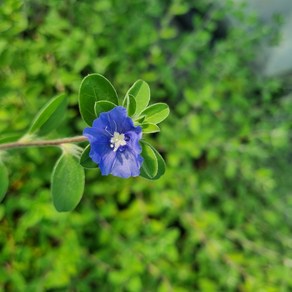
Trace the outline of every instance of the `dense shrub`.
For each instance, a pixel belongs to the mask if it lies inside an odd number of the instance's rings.
[[[103,74],[114,83],[119,92],[124,92],[138,77],[150,83],[154,100],[167,102],[173,111],[158,136],[153,135],[153,143],[162,151],[169,169],[159,181],[151,182],[141,178],[124,180],[111,177],[101,177],[97,171],[88,171],[85,194],[76,211],[68,214],[57,213],[51,202],[49,183],[53,162],[59,153],[57,149],[25,149],[11,152],[4,162],[9,166],[11,181],[9,193],[0,206],[0,266],[0,288],[4,291],[164,291],[286,291],[292,288],[291,211],[291,183],[289,178],[291,155],[289,151],[292,101],[291,96],[281,96],[280,82],[259,77],[251,68],[259,42],[273,30],[259,25],[256,19],[245,14],[232,1],[219,7],[209,1],[157,1],[119,1],[115,0],[81,1],[4,0],[0,5],[0,122],[1,137],[11,132],[23,134],[37,111],[50,97],[64,91],[71,97],[67,120],[54,136],[79,135],[85,126],[78,115],[77,94],[81,79],[89,73],[96,72]],[[227,25],[229,17],[236,18],[241,25]]]

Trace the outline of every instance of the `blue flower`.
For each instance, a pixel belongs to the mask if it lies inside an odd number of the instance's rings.
[[[89,155],[92,160],[99,165],[102,175],[107,175],[111,174],[118,177],[127,178],[131,176],[139,176],[143,159],[140,154],[142,150],[139,141],[142,137],[142,130],[140,126],[135,127],[131,118],[127,116],[126,108],[118,106],[113,109],[105,113],[101,113],[99,117],[95,119],[92,126],[84,129],[83,134],[89,140],[91,149]]]

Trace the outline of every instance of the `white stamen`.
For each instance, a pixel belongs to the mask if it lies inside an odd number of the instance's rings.
[[[107,130],[107,125],[105,128],[106,134],[107,132],[110,136],[114,136]]]
[[[116,152],[120,146],[122,146],[126,145],[125,136],[124,134],[121,134],[117,132],[114,132],[114,134],[110,141],[111,143],[110,147],[112,148],[114,147],[113,151]]]

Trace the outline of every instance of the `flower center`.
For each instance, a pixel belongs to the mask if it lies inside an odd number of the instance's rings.
[[[113,150],[115,153],[121,145],[122,146],[126,145],[125,136],[124,134],[121,134],[117,132],[114,132],[114,134],[110,141],[111,145],[109,146],[114,149]]]

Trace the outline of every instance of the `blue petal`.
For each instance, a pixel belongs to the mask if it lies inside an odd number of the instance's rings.
[[[124,107],[118,106],[112,110],[106,113],[103,114],[107,116],[107,120],[112,130],[120,133],[124,133],[128,131],[136,129],[135,128],[132,119],[127,116],[127,111]]]
[[[135,155],[132,151],[126,150],[122,152],[117,150],[117,154],[113,164],[112,165],[112,169],[111,173],[112,175],[124,178],[139,176],[140,172],[140,169],[143,159],[139,154],[139,156]]]
[[[111,147],[110,149],[110,147],[108,142],[104,143],[100,142],[92,142],[90,146],[90,151],[89,155],[92,160],[96,163],[99,164],[103,156],[104,156],[109,152],[113,152]]]
[[[142,149],[139,143],[139,141],[142,137],[142,131],[141,127],[136,127],[135,131],[130,131],[125,133],[126,137],[129,137],[130,140],[127,143],[127,145],[134,153],[139,154],[142,152]]]
[[[111,148],[111,150],[105,153],[104,154],[101,159],[99,165],[101,172],[102,175],[107,175],[112,174],[112,171],[114,163],[116,159],[116,156],[117,152],[114,152]]]
[[[101,138],[104,142],[106,138],[108,141],[108,138],[104,132],[97,128],[89,128],[89,127],[84,129],[83,134],[85,136],[88,138],[89,142],[100,141]]]
[[[101,158],[106,152],[111,150],[109,143],[109,138],[103,133],[105,132],[95,128],[85,128],[83,132],[83,135],[87,137],[89,141],[91,149],[89,155],[92,160],[96,163],[98,164],[99,163]]]

